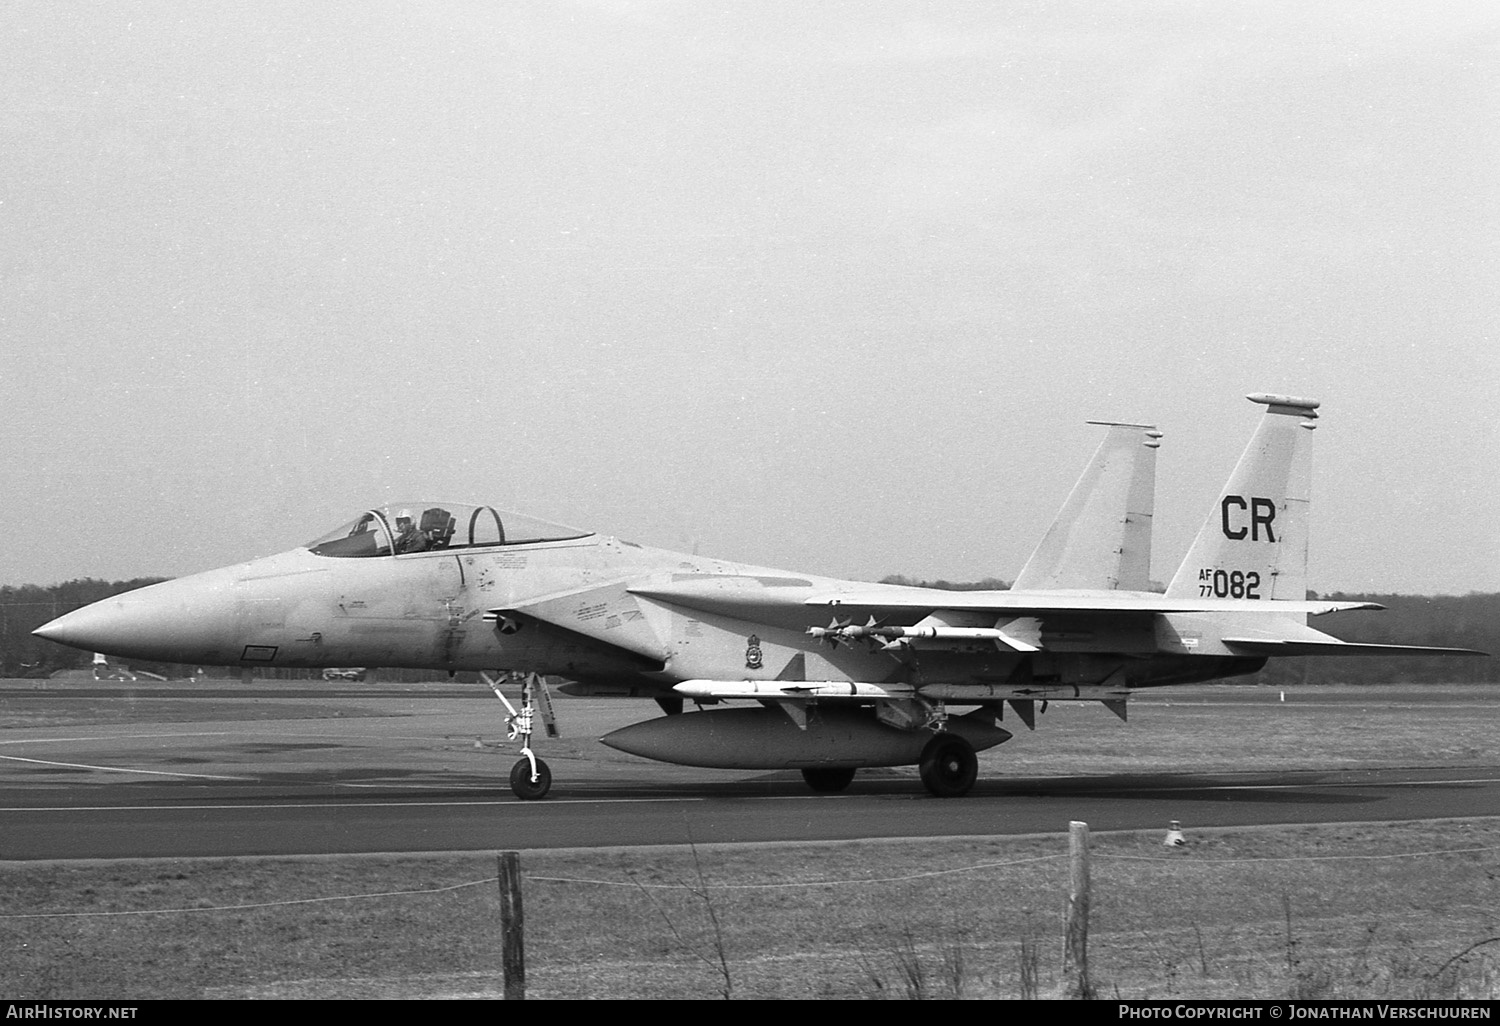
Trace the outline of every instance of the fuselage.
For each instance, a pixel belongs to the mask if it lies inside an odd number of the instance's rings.
[[[364,665],[452,670],[515,669],[539,672],[634,670],[638,661],[621,661],[550,632],[528,629],[511,632],[483,618],[486,611],[520,605],[538,597],[616,581],[644,582],[678,573],[755,574],[756,568],[646,548],[595,534],[578,538],[481,549],[437,550],[364,559],[329,558],[304,547],[123,593],[60,617],[42,629],[43,637],[125,658],[216,665],[267,665],[297,667]]]
[[[815,611],[798,602],[802,595],[912,593],[912,589],[827,578],[655,549],[593,533],[563,539],[467,546],[359,558],[322,554],[317,544],[127,592],[62,616],[37,632],[53,640],[128,659],[241,667],[401,667],[444,671],[513,670],[566,677],[611,693],[651,694],[677,682],[698,679],[868,681],[1003,687],[1023,677],[1028,684],[1096,684],[1126,657],[1131,687],[1251,672],[1262,663],[1157,650],[1159,629],[1145,616],[1110,643],[1107,657],[1092,654],[1101,638],[1084,639],[1070,653],[1067,638],[1053,641],[1054,652],[1011,652],[988,641],[928,648],[825,643],[807,635]],[[714,610],[715,594],[733,595],[739,616]],[[934,609],[944,606],[944,592],[932,590]],[[842,617],[863,616],[861,608],[840,608]]]

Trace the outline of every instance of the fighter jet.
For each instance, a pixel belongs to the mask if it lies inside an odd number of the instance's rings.
[[[511,737],[523,743],[509,780],[517,797],[536,800],[548,794],[552,773],[531,747],[537,718],[552,719],[543,675],[566,678],[567,694],[654,699],[664,714],[607,734],[603,743],[646,758],[692,766],[746,769],[799,769],[812,790],[838,792],[864,767],[916,765],[926,790],[938,797],[964,796],[978,777],[977,753],[1013,737],[1000,723],[1007,707],[1030,729],[1051,701],[1100,701],[1122,718],[1134,690],[1253,674],[1272,656],[1457,653],[1463,650],[1347,643],[1307,626],[1309,616],[1379,605],[1307,599],[1306,579],[1311,437],[1318,401],[1253,393],[1264,413],[1249,445],[1164,594],[1149,590],[1155,458],[1162,434],[1150,425],[1107,423],[1104,441],[1010,590],[965,591],[854,582],[665,551],[480,505],[443,502],[398,503],[375,508],[291,551],[127,592],[61,616],[34,633],[60,643],[134,659],[256,668],[372,666],[479,672],[506,704]],[[499,687],[507,673],[523,682],[518,710]]]

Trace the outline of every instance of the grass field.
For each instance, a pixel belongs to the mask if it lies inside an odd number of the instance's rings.
[[[528,995],[557,998],[1019,997],[1061,994],[1061,921],[1067,886],[1066,837],[1045,838],[524,853]],[[10,864],[0,867],[0,989],[12,998],[442,997],[492,995],[500,992],[498,899],[492,855]],[[1155,833],[1094,836],[1091,975],[1100,996],[1161,999],[1185,997],[1494,997],[1500,988],[1496,878],[1500,871],[1500,823],[1480,822],[1226,831],[1193,835],[1187,848],[1165,849]],[[61,911],[84,914],[13,919],[17,914]]]
[[[524,852],[528,992],[540,998],[853,998],[1058,996],[1068,867],[1066,835],[1046,837]],[[494,855],[448,855],[0,864],[0,991],[9,998],[447,997],[498,994],[500,951]],[[1096,834],[1093,839],[1092,979],[1101,997],[1495,997],[1500,990],[1500,819],[1458,821],[1193,831],[1183,849],[1165,849],[1160,832]],[[985,772],[1029,775],[1201,770],[1491,765],[1496,703],[1482,690],[1449,689],[1420,704],[1392,691],[1319,705],[1312,688],[1283,703],[1274,692],[1261,704],[1172,701],[1133,710],[1128,728],[1098,709],[1068,711],[986,757]]]

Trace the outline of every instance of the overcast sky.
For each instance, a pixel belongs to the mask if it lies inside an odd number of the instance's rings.
[[[1242,395],[1267,390],[1322,399],[1315,454],[1311,582],[1319,591],[1500,592],[1500,10],[1493,3],[815,2],[56,3],[10,0],[0,12],[0,473],[9,525],[0,541],[0,585],[192,572],[298,545],[373,505],[410,497],[485,502],[651,544],[843,578],[1015,576],[1101,437],[1085,419],[1147,420],[1161,426],[1154,577],[1169,579],[1261,415]]]

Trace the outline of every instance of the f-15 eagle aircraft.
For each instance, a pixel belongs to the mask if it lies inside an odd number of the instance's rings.
[[[34,632],[53,641],[128,658],[211,665],[314,667],[372,666],[481,671],[510,710],[511,736],[523,739],[510,784],[523,800],[547,795],[552,774],[531,748],[534,718],[549,709],[539,674],[565,677],[571,694],[653,698],[666,714],[611,732],[603,743],[646,758],[694,766],[748,769],[799,768],[814,791],[841,791],[861,767],[914,765],[933,796],[962,796],[977,780],[977,754],[1012,737],[1000,724],[1006,705],[1030,728],[1039,702],[1101,701],[1123,719],[1132,690],[1254,673],[1272,656],[1457,652],[1464,650],[1347,643],[1307,626],[1308,616],[1379,605],[1307,600],[1306,572],[1311,440],[1317,401],[1256,393],[1247,398],[1266,408],[1253,438],[1164,595],[1149,590],[1155,461],[1161,434],[1149,425],[1109,423],[1101,446],[1010,590],[961,591],[844,581],[663,551],[478,505],[420,501],[379,507],[292,551],[124,593],[61,616]],[[484,670],[525,675],[519,712]]]

